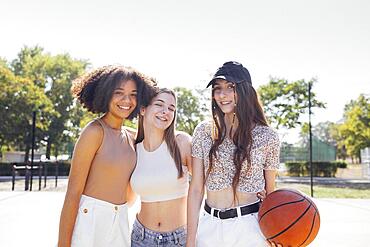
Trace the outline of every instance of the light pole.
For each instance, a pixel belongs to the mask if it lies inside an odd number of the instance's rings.
[[[31,167],[30,176],[31,174],[30,183],[30,191],[32,191],[33,179],[33,169],[34,157],[35,139],[35,133],[36,115],[36,111],[33,111],[32,124],[32,140],[31,157]]]
[[[309,103],[308,107],[309,111],[309,157],[310,175],[310,179],[311,193],[311,197],[313,197],[313,173],[312,154],[312,133],[311,116],[312,112],[311,111],[312,104],[311,103],[311,93],[312,83],[310,80],[308,83],[308,99]]]

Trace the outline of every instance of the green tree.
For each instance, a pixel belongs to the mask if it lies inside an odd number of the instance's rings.
[[[320,140],[326,143],[334,146],[337,145],[337,141],[336,132],[337,124],[334,123],[329,121],[324,121],[326,122],[321,122],[317,124],[312,127],[312,134]],[[309,131],[309,127],[308,123],[303,123],[301,127],[301,131],[300,134],[302,138],[303,136],[308,138]]]
[[[206,109],[205,105],[201,104],[199,97],[195,96],[193,92],[187,88],[181,87],[175,87],[174,90],[177,96],[177,124],[176,129],[184,131],[192,135],[193,131],[196,126],[200,121],[204,120],[204,109]]]
[[[42,130],[38,131],[38,142],[42,142],[46,144],[46,156],[50,157],[51,152],[56,155],[61,151],[65,151],[66,147],[70,147],[69,143],[74,141],[76,137],[74,125],[79,119],[72,108],[78,107],[73,101],[70,91],[72,81],[78,76],[85,71],[88,65],[88,61],[73,59],[69,54],[62,54],[53,56],[43,50],[43,48],[37,46],[33,47],[29,47],[25,46],[11,63],[9,68],[15,77],[20,79],[26,81],[34,87],[28,97],[34,93],[42,95],[42,103],[51,104],[51,110],[45,111],[40,111],[37,118],[37,122],[43,122],[47,123]],[[6,80],[10,83],[16,85],[15,80]],[[29,150],[29,144],[25,149],[27,154]],[[32,111],[25,112],[31,116]],[[74,116],[78,119],[73,120]],[[22,107],[18,108],[23,110]]]
[[[24,46],[18,54],[16,59],[11,62],[11,67],[14,74],[20,77],[25,78],[32,80],[35,85],[41,88],[45,88],[47,81],[46,75],[47,65],[51,58],[50,54],[45,53],[42,47],[37,46],[33,47]]]
[[[344,145],[347,152],[351,157],[357,158],[361,163],[360,150],[367,147],[370,147],[370,98],[366,95],[362,94],[356,99],[358,100],[353,100],[345,106],[344,113],[344,122],[338,126],[338,130],[339,134],[340,144]]]
[[[0,86],[3,90],[0,94],[0,113],[2,117],[2,123],[0,126],[0,134],[1,146],[15,147],[24,150],[29,150],[31,145],[31,135],[32,113],[34,110],[41,120],[36,122],[36,134],[39,139],[42,134],[42,132],[48,129],[50,122],[46,121],[46,116],[54,116],[56,113],[53,109],[52,103],[45,95],[43,90],[34,84],[32,80],[15,75],[4,60],[0,65]]]
[[[309,83],[313,84],[316,83],[316,79],[312,79],[309,81],[301,80],[290,82],[285,79],[271,78],[269,83],[266,85],[262,85],[258,90],[267,118],[274,127],[279,128],[279,127],[294,128],[302,125],[300,119],[302,115],[308,113],[308,87]],[[317,99],[315,93],[311,91],[312,108],[325,108],[325,104]]]
[[[336,135],[336,124],[332,122],[328,121],[324,121],[326,122],[321,122],[314,126],[313,130],[313,134],[322,141],[332,145],[334,146],[337,144]]]
[[[346,157],[346,153],[343,145],[340,144],[341,140],[338,131],[339,124],[334,123],[329,121],[324,121],[326,122],[321,122],[312,127],[312,135],[321,141],[326,143],[336,148],[336,154],[337,158],[341,159],[345,159]],[[307,146],[309,141],[309,127],[308,123],[303,123],[301,127],[300,136],[300,142],[301,146]]]
[[[58,112],[58,116],[52,116],[50,126],[46,134],[45,140],[47,143],[46,155],[49,159],[52,147],[56,156],[62,151],[67,151],[62,144],[74,142],[76,137],[75,133],[72,129],[74,125],[69,125],[70,119],[75,116],[71,112],[72,108],[77,106],[73,103],[73,99],[70,90],[72,83],[72,81],[84,72],[88,64],[86,61],[72,59],[69,54],[64,54],[60,55],[57,55],[50,58],[47,64],[45,77],[48,82],[46,89],[51,88],[45,93],[53,103],[55,111]]]
[[[201,112],[204,117],[207,117],[212,118],[212,114],[210,110],[211,108],[211,101],[212,99],[210,89],[206,88],[196,88],[194,92],[194,95],[198,98],[199,102],[199,107]]]

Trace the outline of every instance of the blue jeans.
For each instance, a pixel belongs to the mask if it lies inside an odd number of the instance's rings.
[[[158,246],[165,247],[181,247],[186,245],[186,236],[187,234],[186,227],[184,226],[170,232],[157,232],[146,228],[136,219],[134,223],[132,232],[131,237],[131,247],[160,247]]]

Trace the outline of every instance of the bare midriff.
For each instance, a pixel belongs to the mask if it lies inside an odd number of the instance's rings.
[[[180,198],[166,201],[152,202],[142,202],[140,212],[137,216],[137,218],[142,225],[151,230],[159,232],[167,232],[172,231],[178,228],[186,225],[186,213],[187,197]]]
[[[241,206],[253,203],[259,200],[256,193],[243,192],[237,191],[236,194],[235,201],[234,199],[232,187],[218,191],[208,191],[207,189],[207,194],[206,198],[207,204],[211,207],[220,209],[224,209]]]

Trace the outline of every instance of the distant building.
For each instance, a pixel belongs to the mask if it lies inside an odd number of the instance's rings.
[[[336,161],[336,147],[324,142],[317,138],[318,137],[312,136],[312,161]],[[280,162],[284,163],[288,161],[309,161],[309,146],[310,145],[306,144],[300,147],[299,146],[295,146],[291,144],[283,144],[281,148],[280,157]]]

